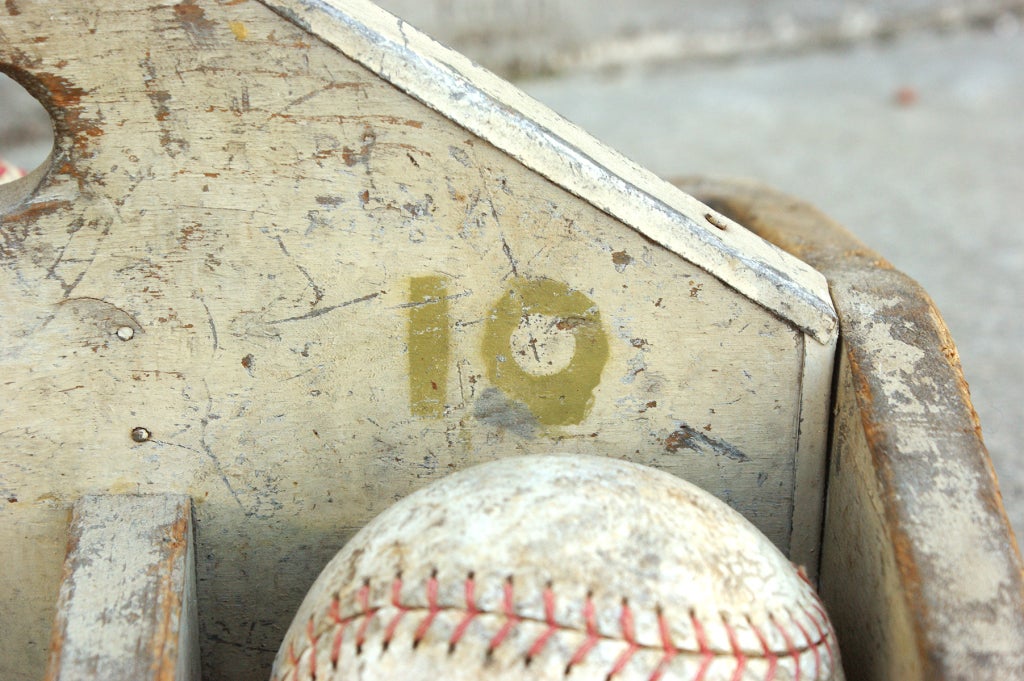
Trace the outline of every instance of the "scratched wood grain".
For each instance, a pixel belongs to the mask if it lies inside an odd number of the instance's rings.
[[[740,261],[723,254],[715,276],[623,223],[417,101],[288,20],[256,2],[51,3],[8,0],[0,30],[0,63],[45,103],[54,117],[57,140],[53,162],[28,200],[0,206],[0,320],[2,544],[9,549],[0,583],[0,678],[35,679],[42,673],[70,505],[87,493],[185,493],[196,501],[198,595],[205,679],[264,676],[291,614],[322,565],[368,519],[425,482],[472,463],[520,453],[564,451],[623,457],[664,468],[707,488],[737,508],[798,561],[816,565],[829,383],[834,336],[816,340],[807,330],[738,292],[727,280]],[[744,288],[762,275],[743,271]],[[769,280],[772,301],[787,301]]]

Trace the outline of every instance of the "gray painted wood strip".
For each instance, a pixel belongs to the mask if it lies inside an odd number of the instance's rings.
[[[52,638],[50,663],[46,681],[80,681],[86,679],[109,681],[191,681],[199,679],[191,500],[177,495],[132,496],[86,496],[75,505],[69,536],[69,547]]]

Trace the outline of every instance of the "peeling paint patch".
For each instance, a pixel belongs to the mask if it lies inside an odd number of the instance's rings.
[[[140,65],[145,71],[144,83],[146,94],[150,101],[154,110],[155,119],[158,123],[161,134],[159,140],[161,146],[169,156],[174,157],[189,147],[188,142],[179,134],[172,133],[171,121],[172,112],[168,104],[172,100],[172,96],[165,90],[160,89],[156,85],[159,81],[159,76],[150,52],[148,50],[144,59],[140,61]]]
[[[486,424],[498,427],[511,432],[523,438],[532,439],[535,435],[539,424],[527,405],[516,400],[509,399],[500,389],[491,387],[482,391],[474,406],[474,417]]]
[[[204,9],[196,4],[195,0],[186,0],[174,6],[175,15],[193,43],[200,45],[206,45],[214,42],[215,24],[206,18]]]
[[[750,461],[749,457],[735,446],[716,438],[712,438],[685,424],[681,425],[664,440],[664,449],[670,453],[676,453],[682,449],[689,449],[704,454],[723,456],[740,463]]]
[[[364,129],[361,139],[361,145],[358,152],[347,145],[342,148],[342,157],[345,163],[348,167],[352,167],[358,164],[363,164],[369,174],[369,165],[370,157],[377,140],[377,135],[371,127],[367,126]]]
[[[612,253],[612,262],[617,272],[623,272],[627,266],[633,262],[633,257],[628,254],[625,250],[621,251],[616,251]]]
[[[229,26],[237,41],[244,41],[247,39],[248,31],[244,23],[240,21],[230,21]]]

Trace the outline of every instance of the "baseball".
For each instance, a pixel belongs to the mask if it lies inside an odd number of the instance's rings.
[[[485,681],[537,679],[736,681],[843,680],[835,636],[819,598],[802,574],[744,518],[713,496],[670,474],[635,464],[601,457],[551,455],[511,457],[455,473],[401,500],[367,525],[328,564],[307,594],[275,659],[273,681],[395,680],[410,681]]]

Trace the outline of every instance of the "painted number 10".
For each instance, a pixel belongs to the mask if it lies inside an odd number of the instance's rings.
[[[564,283],[548,279],[517,279],[504,295],[491,306],[483,327],[480,348],[488,380],[508,396],[525,404],[541,424],[548,425],[570,425],[582,422],[592,405],[594,392],[608,357],[608,342],[596,304],[582,292],[572,290]],[[408,353],[410,384],[410,407],[413,415],[430,418],[443,417],[451,359],[451,320],[446,276],[424,276],[411,278],[408,329]]]

